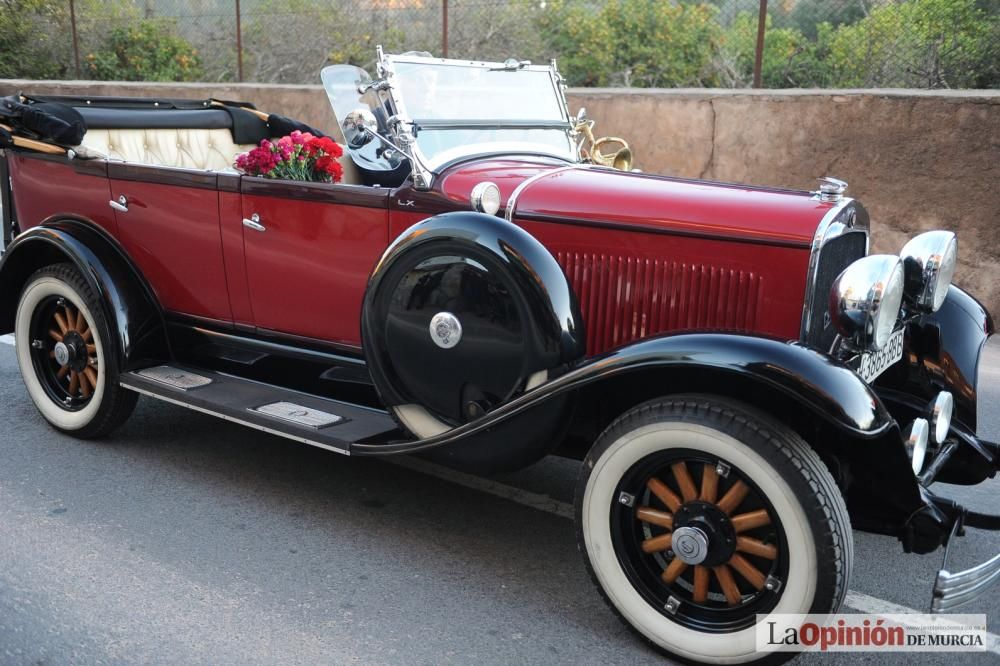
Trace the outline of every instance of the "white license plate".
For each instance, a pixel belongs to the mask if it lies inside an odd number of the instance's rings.
[[[868,352],[862,355],[860,365],[857,372],[866,382],[870,383],[879,376],[882,372],[902,358],[903,348],[904,329],[900,329],[893,334],[884,348],[876,352]]]

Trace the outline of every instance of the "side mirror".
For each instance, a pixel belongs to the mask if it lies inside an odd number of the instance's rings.
[[[348,113],[341,124],[345,140],[349,147],[357,149],[369,143],[376,134],[378,123],[373,113],[368,108],[359,108]]]

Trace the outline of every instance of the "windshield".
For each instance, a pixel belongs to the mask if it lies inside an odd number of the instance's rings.
[[[418,151],[426,164],[433,170],[453,160],[474,154],[521,153],[552,155],[567,160],[575,160],[575,146],[571,139],[568,115],[557,77],[551,67],[529,66],[504,67],[501,63],[481,63],[410,56],[384,56],[383,65],[389,73],[390,94],[398,114],[412,122]]]
[[[453,161],[475,155],[530,154],[551,156],[574,162],[579,160],[559,76],[553,67],[533,66],[513,61],[501,64],[438,59],[419,55],[384,55],[379,49],[378,78],[373,80],[362,68],[346,65],[329,66],[322,71],[323,85],[339,122],[360,108],[374,117],[379,135],[395,145],[389,146],[378,140],[348,149],[355,163],[371,171],[396,171],[406,166],[405,156],[413,155],[415,183],[425,187],[441,167]]]
[[[436,61],[420,62],[401,60],[394,63],[395,77],[392,84],[405,106],[405,112],[413,120],[493,120],[498,122],[509,121],[567,121],[566,117],[552,77],[548,68],[523,68],[511,71],[496,67]]]

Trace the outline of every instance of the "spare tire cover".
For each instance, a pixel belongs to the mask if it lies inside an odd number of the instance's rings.
[[[404,232],[386,253],[372,277],[366,294],[362,324],[364,351],[374,383],[388,408],[419,406],[438,422],[433,426],[418,426],[398,408],[393,412],[418,436],[426,437],[477,418],[539,382],[548,373],[582,356],[585,348],[578,304],[557,262],[541,244],[521,228],[495,217],[474,213],[447,213],[423,222]]]

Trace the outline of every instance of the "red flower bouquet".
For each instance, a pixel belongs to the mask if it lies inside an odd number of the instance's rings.
[[[274,141],[264,139],[257,148],[236,157],[235,167],[246,175],[278,179],[318,182],[340,182],[344,170],[337,159],[343,155],[342,148],[329,137],[316,137],[309,133],[295,131]]]

